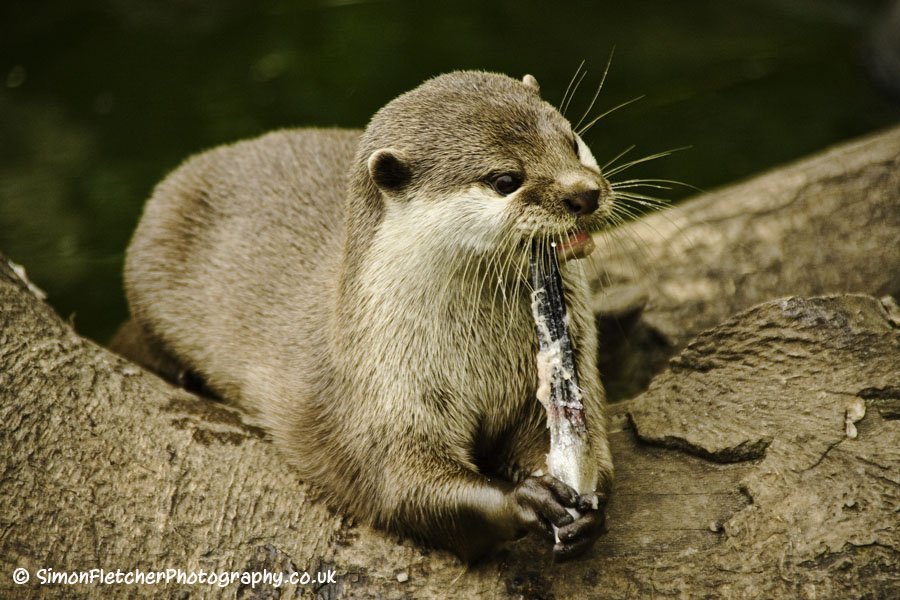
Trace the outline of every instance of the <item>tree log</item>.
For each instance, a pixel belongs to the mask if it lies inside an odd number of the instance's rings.
[[[871,229],[870,235],[842,239],[889,259],[885,233],[893,222],[892,244],[896,249],[897,231],[896,168],[900,130],[895,130],[692,202],[713,216],[688,222],[706,236],[706,250],[695,245],[676,248],[695,257],[696,275],[681,267],[686,285],[680,297],[664,279],[647,286],[648,306],[640,318],[683,349],[641,397],[612,406],[611,438],[618,476],[608,515],[608,531],[584,561],[553,565],[549,542],[528,537],[506,547],[478,567],[467,568],[446,552],[430,550],[351,522],[325,508],[258,429],[238,411],[171,386],[75,334],[0,258],[0,449],[0,597],[80,597],[397,598],[720,598],[896,598],[900,592],[900,371],[900,312],[892,300],[852,294],[773,300],[730,317],[741,304],[767,299],[763,282],[818,281],[822,292],[831,281],[854,282],[873,291],[891,291],[897,282],[896,256],[881,265],[850,261],[848,251],[825,242],[804,247],[841,260],[804,259],[819,275],[803,272],[804,260],[780,248],[800,243],[778,235],[812,237],[851,222]],[[39,570],[76,571],[96,568],[153,571],[335,571],[335,582],[281,587],[232,583],[225,587],[174,582],[151,585],[38,585]],[[822,200],[840,188],[846,210],[807,220],[796,204],[815,191]],[[730,203],[751,196],[772,202],[743,219]],[[711,253],[716,238],[731,250],[719,253],[719,275],[696,257]],[[708,290],[730,290],[725,281],[743,272],[728,299]],[[28,569],[30,582],[19,585],[11,580],[15,568]],[[676,327],[679,298],[686,303],[684,325]],[[780,210],[783,218],[756,227]],[[803,209],[818,215],[819,205],[812,202]],[[786,192],[798,199],[775,203]],[[707,328],[686,345],[689,334]]]
[[[746,182],[703,195],[665,211],[646,216],[598,239],[598,249],[592,257],[591,272],[599,273],[594,287],[601,337],[600,365],[609,396],[614,400],[635,397],[691,337],[739,311],[772,298],[855,292],[876,296],[900,295],[900,126],[780,168]]]

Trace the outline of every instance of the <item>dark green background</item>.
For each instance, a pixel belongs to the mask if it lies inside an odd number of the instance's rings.
[[[634,143],[636,156],[687,144],[693,148],[636,170],[639,175],[680,179],[703,188],[720,185],[897,121],[900,111],[870,85],[860,61],[867,33],[885,4],[875,0],[648,0],[637,2],[456,1],[443,3],[402,0],[313,2],[209,0],[158,2],[131,0],[71,0],[5,2],[0,14],[0,250],[24,266],[64,316],[73,315],[78,330],[103,341],[126,315],[120,276],[124,248],[153,184],[191,152],[275,128],[302,125],[361,127],[380,105],[430,76],[453,69],[474,68],[537,76],[545,97],[556,104],[582,58],[590,71],[569,112],[578,119],[614,45],[615,59],[598,108],[602,110],[642,93],[647,98],[604,119],[585,137],[601,163]]]

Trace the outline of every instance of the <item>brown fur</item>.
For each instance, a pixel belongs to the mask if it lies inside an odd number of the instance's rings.
[[[135,341],[154,347],[135,357],[171,377],[174,363],[199,375],[212,391],[256,414],[305,479],[318,484],[335,504],[370,522],[448,548],[469,559],[516,535],[523,523],[512,493],[517,482],[543,467],[549,444],[543,408],[535,398],[537,350],[526,274],[528,241],[571,229],[577,222],[561,203],[565,195],[588,184],[600,186],[608,209],[608,186],[596,170],[581,163],[571,147],[571,125],[536,93],[537,84],[476,71],[443,75],[394,100],[375,115],[365,132],[320,129],[280,131],[194,156],[155,189],[128,251],[125,279],[133,321],[118,348],[135,356]],[[606,439],[603,394],[595,362],[597,340],[580,263],[563,265],[575,350],[602,492],[608,489],[613,471]],[[483,182],[492,172],[524,172],[523,187],[505,199]],[[596,227],[603,211],[577,221]]]

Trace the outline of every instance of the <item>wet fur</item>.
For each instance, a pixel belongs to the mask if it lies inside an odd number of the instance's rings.
[[[610,191],[581,140],[581,161],[571,148],[571,125],[528,84],[495,74],[464,72],[441,76],[394,100],[374,116],[365,132],[305,129],[280,131],[194,156],[159,184],[148,203],[128,251],[125,278],[132,320],[113,346],[171,378],[182,368],[196,373],[215,394],[254,412],[305,479],[320,486],[334,504],[377,526],[404,533],[472,559],[519,532],[508,492],[524,477],[543,468],[549,441],[542,405],[535,399],[537,351],[526,270],[529,240],[562,240],[575,223],[560,202],[569,189],[590,180],[602,184],[607,205]],[[607,444],[603,394],[596,365],[597,339],[580,260],[562,266],[575,351],[602,491],[611,485],[612,465]],[[490,173],[511,170],[527,174],[522,188],[504,199],[483,182]],[[371,171],[370,156],[388,148],[401,170]],[[603,219],[600,213],[579,223],[591,229]]]

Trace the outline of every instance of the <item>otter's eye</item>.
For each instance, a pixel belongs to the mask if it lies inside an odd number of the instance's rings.
[[[576,157],[580,157],[580,153],[579,146],[577,138],[573,134],[572,141],[572,146],[575,153]]]
[[[522,177],[513,173],[505,173],[492,176],[488,181],[492,188],[499,194],[506,196],[516,191],[522,185]]]

